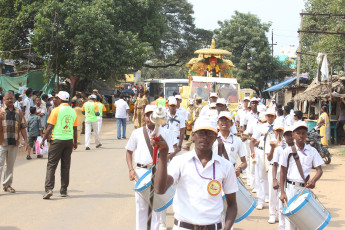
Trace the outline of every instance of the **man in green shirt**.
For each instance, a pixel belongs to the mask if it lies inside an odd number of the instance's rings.
[[[71,156],[73,149],[77,149],[77,130],[78,122],[76,113],[68,103],[70,95],[64,91],[60,91],[55,99],[62,102],[59,106],[53,109],[47,121],[48,124],[46,132],[40,144],[41,149],[45,141],[52,132],[51,141],[48,152],[48,159],[45,186],[46,193],[43,197],[43,199],[49,199],[53,194],[53,190],[55,182],[55,172],[60,159],[61,161],[61,186],[60,193],[62,197],[67,197],[67,188],[69,184],[69,176],[71,160]]]
[[[100,114],[99,112],[99,108],[96,102],[97,96],[93,94],[89,96],[89,101],[83,104],[82,112],[85,116],[85,142],[86,150],[90,150],[90,143],[91,131],[92,129],[95,135],[96,148],[98,148],[102,146],[99,139],[98,124],[97,118]]]

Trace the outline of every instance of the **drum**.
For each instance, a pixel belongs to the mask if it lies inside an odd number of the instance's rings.
[[[255,208],[257,204],[257,200],[255,198],[246,188],[244,184],[241,180],[237,179],[237,182],[239,190],[236,192],[236,196],[237,208],[238,209],[237,214],[235,221],[235,223],[237,223],[241,221],[251,214],[251,213]],[[227,207],[227,203],[224,194],[223,198],[224,206],[224,215]]]
[[[284,206],[282,213],[289,218],[290,221],[296,225],[299,229],[308,230],[315,230],[315,229],[319,230],[323,229],[327,226],[331,219],[331,215],[329,211],[318,202],[317,198],[311,191],[307,190],[303,192],[303,194],[298,197],[299,194],[296,195],[287,203],[288,207]]]
[[[172,185],[166,192],[165,194],[158,194],[154,193],[153,210],[156,212],[160,212],[168,208],[172,203],[176,188],[176,185]],[[150,168],[135,184],[135,191],[139,193],[147,203],[149,203],[150,193],[151,180],[152,172]]]

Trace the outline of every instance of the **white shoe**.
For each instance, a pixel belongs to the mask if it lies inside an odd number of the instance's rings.
[[[273,224],[276,222],[276,217],[274,216],[270,216],[268,220],[268,223]]]
[[[269,203],[269,198],[265,198],[265,203]]]
[[[159,226],[159,230],[167,230],[167,228],[165,224],[161,223]]]
[[[243,174],[242,179],[247,179],[247,177],[248,176],[244,175]]]
[[[23,144],[22,146],[21,142],[18,146],[20,148],[24,146]]]
[[[258,204],[256,207],[256,209],[261,210],[264,208],[264,204]]]

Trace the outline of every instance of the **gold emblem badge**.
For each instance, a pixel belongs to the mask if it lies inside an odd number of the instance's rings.
[[[213,181],[210,181],[207,187],[208,193],[212,196],[217,196],[221,191],[221,186],[220,182],[216,180],[211,180]]]

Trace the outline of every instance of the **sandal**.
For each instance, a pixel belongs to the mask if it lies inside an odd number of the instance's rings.
[[[31,160],[32,159],[30,155],[27,155],[26,159],[29,160]]]
[[[13,193],[17,192],[10,186],[9,186],[5,188],[4,189],[5,192]]]

